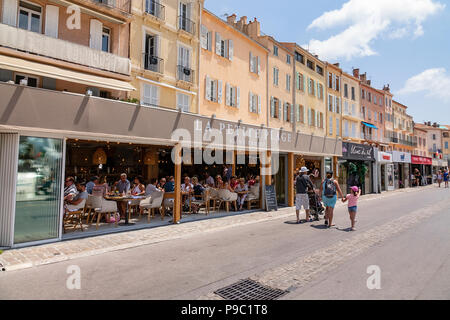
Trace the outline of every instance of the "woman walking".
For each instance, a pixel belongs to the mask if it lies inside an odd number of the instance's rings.
[[[333,177],[333,171],[328,171],[326,174],[326,179],[322,182],[320,190],[320,194],[322,195],[322,199],[323,203],[326,208],[325,213],[325,225],[328,225],[328,228],[330,228],[335,225],[333,225],[333,216],[334,210],[337,200],[337,193],[339,193],[340,198],[343,199],[344,197],[338,182]]]
[[[355,231],[355,221],[357,210],[357,203],[361,193],[361,191],[357,186],[353,186],[351,189],[351,193],[346,196],[346,198],[343,198],[342,201],[344,204],[347,200],[348,202],[348,211],[350,216],[351,224],[351,231]]]
[[[443,178],[442,172],[440,169],[437,174],[437,180],[439,188],[441,187],[441,185]]]

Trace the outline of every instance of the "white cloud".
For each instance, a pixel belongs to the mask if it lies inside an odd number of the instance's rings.
[[[415,93],[425,92],[426,96],[431,97],[439,98],[445,101],[450,101],[450,91],[447,90],[450,86],[450,76],[444,68],[436,68],[432,69],[428,69],[419,74],[416,75],[407,80],[403,88],[396,93],[399,95],[404,95],[408,94]]]
[[[335,60],[342,57],[348,60],[354,57],[363,57],[377,54],[371,47],[372,42],[382,35],[392,39],[398,39],[411,34],[414,38],[424,34],[422,23],[430,16],[445,8],[445,5],[433,0],[349,0],[339,9],[326,12],[316,19],[309,25],[308,29],[327,30],[341,28],[345,28],[342,32],[338,33],[323,41],[314,39],[309,42],[309,50],[327,60]]]

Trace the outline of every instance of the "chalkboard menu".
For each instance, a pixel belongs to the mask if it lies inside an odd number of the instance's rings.
[[[273,210],[277,211],[278,209],[277,205],[277,201],[275,187],[276,186],[272,185],[270,186],[265,186],[265,193],[266,209],[267,211],[271,211]]]

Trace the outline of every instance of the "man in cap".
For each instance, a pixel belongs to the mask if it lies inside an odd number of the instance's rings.
[[[306,167],[302,167],[300,170],[295,182],[296,190],[296,209],[297,223],[301,223],[299,215],[302,207],[306,210],[306,222],[311,222],[310,217],[309,197],[307,192],[309,187],[314,191],[314,186],[307,174],[310,171]]]

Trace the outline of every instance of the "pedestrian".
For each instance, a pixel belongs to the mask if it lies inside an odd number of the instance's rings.
[[[346,197],[341,200],[344,204],[347,200],[348,202],[348,211],[350,216],[351,224],[351,231],[355,231],[355,221],[357,210],[357,203],[361,193],[361,189],[358,188],[360,187],[354,186],[352,187],[351,188],[351,193],[346,196]]]
[[[445,188],[449,188],[449,174],[448,169],[445,169],[443,176],[445,185]]]
[[[443,178],[442,172],[440,169],[437,174],[437,180],[439,188],[441,187],[441,185]]]
[[[297,224],[301,223],[299,215],[302,208],[302,206],[305,210],[306,214],[306,222],[312,222],[312,219],[310,219],[310,214],[309,199],[307,191],[308,187],[314,191],[314,186],[311,181],[307,174],[309,170],[305,167],[302,167],[295,181],[296,193],[296,210]]]
[[[324,179],[321,185],[320,190],[320,194],[322,195],[322,199],[323,203],[326,208],[325,213],[325,225],[328,225],[328,228],[330,228],[335,225],[333,225],[333,218],[334,210],[337,200],[337,193],[339,193],[340,199],[344,198],[340,187],[338,182],[333,177],[333,171],[328,171],[326,174],[326,179]]]

